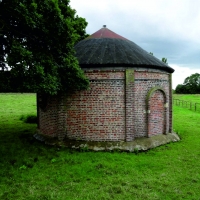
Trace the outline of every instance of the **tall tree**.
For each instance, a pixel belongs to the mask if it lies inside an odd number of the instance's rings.
[[[175,93],[178,94],[185,94],[189,93],[189,92],[186,87],[186,86],[182,84],[178,84],[175,89]]]
[[[200,74],[198,73],[194,73],[196,74],[193,74],[189,76],[185,79],[183,84],[181,84],[177,85],[176,90],[175,88],[176,93],[180,93],[184,94],[182,93],[189,94],[200,94]]]
[[[184,84],[187,89],[191,94],[200,93],[200,74],[198,73],[194,73],[196,74],[193,74],[188,77],[184,80]]]
[[[77,90],[87,88],[89,83],[83,72],[79,67],[78,62],[75,56],[74,48],[74,44],[86,35],[85,30],[87,23],[84,18],[82,18],[76,15],[76,11],[69,6],[69,0],[4,0],[0,0],[0,68],[4,70],[6,62],[11,69],[11,74],[15,79],[17,84],[15,85],[19,91],[30,89],[33,91],[53,95],[63,91],[75,89]]]

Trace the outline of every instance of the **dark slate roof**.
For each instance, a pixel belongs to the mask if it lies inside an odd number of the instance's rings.
[[[78,58],[79,64],[81,68],[91,68],[114,67],[141,67],[158,69],[162,69],[167,71],[171,73],[175,71],[166,64],[161,61],[144,50],[133,42],[117,34],[105,27],[103,27],[98,31],[91,35],[87,38],[81,41],[75,45],[75,49],[77,58]]]

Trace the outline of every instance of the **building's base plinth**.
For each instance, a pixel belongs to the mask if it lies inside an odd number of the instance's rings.
[[[149,138],[145,137],[141,138],[137,138],[133,141],[132,142],[118,141],[107,141],[103,142],[87,141],[83,141],[67,140],[59,141],[55,139],[49,138],[47,138],[44,136],[37,134],[34,135],[35,138],[41,141],[43,141],[47,144],[52,145],[63,146],[74,149],[86,150],[97,151],[116,151],[114,150],[133,152],[140,151],[144,151],[172,142],[176,142],[180,140],[179,136],[175,133],[169,133],[166,135],[159,135],[153,136]]]

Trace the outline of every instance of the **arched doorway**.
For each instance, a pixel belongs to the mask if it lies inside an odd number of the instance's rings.
[[[165,109],[166,101],[165,91],[160,88],[155,88],[151,90],[150,91],[148,95],[148,99],[147,103],[148,107],[147,115],[147,127],[148,137],[150,137],[154,135],[165,134],[166,134],[166,107]]]

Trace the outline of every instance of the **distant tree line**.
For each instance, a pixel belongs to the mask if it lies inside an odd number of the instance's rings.
[[[178,94],[200,94],[200,74],[198,73],[194,73],[196,74],[193,74],[185,79],[183,84],[181,84],[177,85],[176,90],[175,88],[175,93]]]

